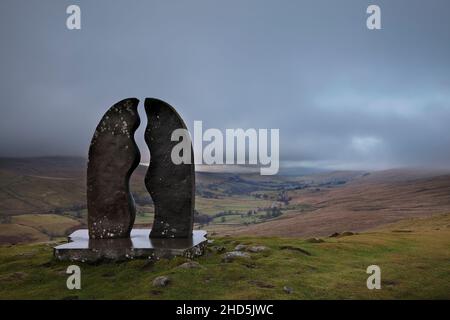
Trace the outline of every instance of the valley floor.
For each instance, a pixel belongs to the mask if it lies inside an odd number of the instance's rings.
[[[0,299],[248,299],[450,299],[450,214],[423,219],[406,220],[372,231],[344,237],[323,238],[324,242],[313,243],[305,239],[293,238],[229,237],[215,238],[206,255],[196,260],[200,264],[200,268],[184,269],[177,267],[187,260],[183,258],[162,260],[150,265],[144,260],[93,265],[81,264],[81,290],[67,290],[65,269],[71,264],[55,261],[52,256],[52,248],[56,243],[0,246]],[[266,246],[268,250],[258,253],[250,253],[250,258],[243,258],[227,263],[222,261],[223,252],[217,252],[221,246],[231,252],[237,244],[259,245]],[[366,267],[374,264],[381,267],[381,290],[368,290],[366,286]],[[168,286],[160,288],[152,285],[153,278],[163,275],[171,279]],[[284,287],[292,288],[292,293],[287,293]]]

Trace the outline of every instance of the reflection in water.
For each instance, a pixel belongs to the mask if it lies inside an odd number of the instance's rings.
[[[186,249],[197,245],[206,240],[206,231],[200,230],[195,230],[191,238],[175,238],[171,239],[163,238],[154,238],[150,239],[149,236],[151,229],[133,229],[129,238],[115,239],[89,239],[88,230],[86,229],[76,231],[69,236],[69,243],[58,246],[58,249],[91,249],[96,250],[119,249],[131,250],[136,249]]]

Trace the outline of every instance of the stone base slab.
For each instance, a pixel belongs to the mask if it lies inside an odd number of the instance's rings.
[[[54,255],[56,259],[63,261],[96,262],[103,260],[119,261],[131,259],[142,258],[152,260],[156,260],[160,258],[169,258],[177,256],[182,256],[190,258],[203,255],[206,249],[207,241],[207,232],[203,230],[194,230],[192,237],[188,238],[152,239],[149,237],[151,229],[132,229],[130,238],[122,239],[89,239],[88,229],[81,229],[72,233],[68,238],[68,243],[60,245],[54,248]]]

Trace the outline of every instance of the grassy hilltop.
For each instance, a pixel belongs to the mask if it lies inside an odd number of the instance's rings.
[[[82,290],[68,290],[65,285],[67,277],[65,270],[70,263],[57,262],[52,257],[52,247],[55,242],[0,247],[0,299],[234,299],[397,299],[450,299],[450,214],[424,218],[410,219],[359,234],[333,238],[323,238],[323,243],[312,243],[306,239],[290,238],[228,237],[215,238],[206,255],[196,260],[200,263],[200,268],[184,269],[178,267],[187,259],[161,260],[153,264],[140,260],[118,263],[108,263],[95,265],[81,264],[82,278]],[[258,253],[250,253],[250,259],[243,258],[227,263],[222,261],[223,252],[217,252],[217,248],[223,246],[226,252],[233,250],[237,244],[259,245],[266,246],[268,250]],[[380,265],[382,272],[382,290],[368,290],[366,286],[366,267],[373,264]],[[169,276],[171,281],[167,287],[159,288],[152,286],[153,279],[161,275]],[[292,293],[287,293],[282,289],[286,286],[292,288]]]
[[[86,160],[81,158],[47,157],[14,159],[0,158],[0,299],[271,299],[356,299],[413,298],[450,299],[450,175],[449,171],[399,169],[376,172],[343,171],[267,176],[249,173],[196,173],[196,203],[195,228],[207,229],[213,241],[206,255],[196,260],[202,267],[191,269],[180,268],[186,259],[162,260],[153,264],[142,260],[94,265],[82,264],[82,290],[69,291],[66,287],[66,267],[71,264],[54,261],[52,248],[73,230],[85,226],[87,217],[85,183]],[[148,226],[153,221],[153,204],[143,182],[146,168],[140,165],[131,178],[131,189],[137,204],[136,227]],[[232,251],[239,244],[265,246],[267,250],[227,263],[222,261],[224,253]],[[382,269],[382,289],[369,291],[366,287],[366,268],[374,263]],[[154,287],[151,282],[160,275],[168,276],[172,282],[166,287]],[[330,233],[351,231],[359,234],[329,238]],[[321,237],[322,242],[310,241],[310,237]]]

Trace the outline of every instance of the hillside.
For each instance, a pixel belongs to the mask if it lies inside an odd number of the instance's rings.
[[[0,243],[20,243],[47,240],[70,233],[75,228],[85,225],[87,216],[85,183],[86,159],[65,157],[43,157],[41,158],[0,158]],[[274,218],[265,214],[277,200],[280,192],[285,189],[303,188],[312,182],[310,177],[307,182],[296,176],[287,176],[267,177],[249,173],[245,174],[196,172],[196,211],[197,209],[196,222],[214,225],[233,225],[237,226],[250,223],[257,223]],[[135,224],[139,226],[150,225],[153,219],[153,206],[152,201],[144,185],[144,178],[147,168],[140,165],[133,174],[130,187],[137,205],[137,214]],[[321,176],[317,183],[322,184],[324,180]],[[251,217],[246,215],[250,211],[255,212]],[[331,181],[336,178],[330,176]]]
[[[55,243],[49,243],[7,246],[0,246],[0,299],[219,299],[450,299],[450,270],[448,266],[450,259],[450,214],[422,219],[410,219],[378,229],[356,235],[333,238],[323,238],[321,243],[313,243],[306,239],[255,237],[225,237],[213,238],[214,243],[210,244],[207,254],[196,260],[201,266],[191,269],[179,268],[186,259],[161,260],[153,264],[138,260],[121,263],[107,263],[94,265],[84,264],[80,265],[82,271],[81,290],[67,290],[65,269],[72,263],[55,261],[52,257],[52,247]],[[268,248],[261,253],[251,253],[249,259],[240,259],[227,263],[222,261],[223,253],[216,248],[224,247],[224,252],[232,250],[237,244],[262,245]],[[381,267],[381,290],[368,290],[366,286],[366,268],[373,263]],[[169,276],[170,282],[166,288],[152,287],[152,280],[161,275]],[[285,285],[291,289],[290,294],[284,290]]]
[[[82,158],[58,157],[43,157],[41,158],[0,158],[0,216],[23,214],[38,214],[81,210],[85,208],[86,196],[86,159]],[[259,200],[251,194],[258,191],[267,192],[299,188],[311,185],[319,185],[337,181],[346,182],[362,174],[358,172],[337,172],[307,176],[280,175],[276,176],[261,176],[256,173],[244,173],[196,172],[196,184],[197,198],[212,199],[217,203],[226,198],[247,196],[255,200]],[[144,185],[144,177],[148,167],[140,165],[132,175],[130,188],[136,199],[138,205],[152,204]],[[197,208],[202,211],[209,211],[201,205]]]
[[[360,231],[411,217],[421,217],[450,212],[450,176],[448,171],[417,170],[390,170],[378,172],[345,171],[308,173],[304,175],[291,175],[263,176],[253,173],[196,172],[196,227],[221,235],[232,235],[285,236],[289,237],[327,235],[335,232]],[[86,160],[82,158],[58,157],[0,159],[0,243],[21,243],[50,240],[57,237],[66,235],[75,229],[85,225],[87,216],[85,182]],[[150,197],[144,186],[145,166],[139,166],[133,174],[130,187],[137,205],[136,227],[149,226],[153,219],[153,205]]]
[[[85,158],[52,158],[0,159],[0,195],[1,199],[0,224],[0,299],[28,298],[33,299],[341,299],[450,299],[450,271],[448,267],[450,239],[450,176],[448,172],[424,170],[391,170],[379,172],[344,171],[269,177],[248,173],[197,173],[196,228],[207,229],[212,240],[206,255],[197,259],[201,267],[193,269],[178,268],[186,259],[180,258],[149,263],[142,260],[94,265],[82,265],[82,291],[68,291],[65,286],[67,264],[52,259],[53,246],[64,241],[65,235],[86,223],[85,190]],[[137,203],[136,227],[150,224],[153,217],[153,205],[143,183],[146,167],[139,166],[132,178],[131,188]],[[265,246],[266,250],[229,263],[222,262],[224,252],[231,251],[239,244]],[[382,291],[369,291],[366,287],[366,267],[377,263],[382,269]],[[165,274],[172,280],[166,288],[152,287],[153,278]],[[347,236],[327,237],[333,232],[358,231]],[[286,293],[285,286],[292,289],[291,293]],[[311,236],[323,238],[311,240]]]
[[[328,235],[335,232],[352,231],[362,231],[406,218],[423,217],[450,212],[450,174],[443,172],[416,170],[391,170],[387,171],[364,174],[339,187],[296,190],[290,191],[289,194],[292,198],[289,211],[279,219],[254,225],[220,231],[228,234],[239,235],[252,234],[260,236],[307,236]],[[313,210],[305,212],[295,207],[306,205],[311,206]]]

